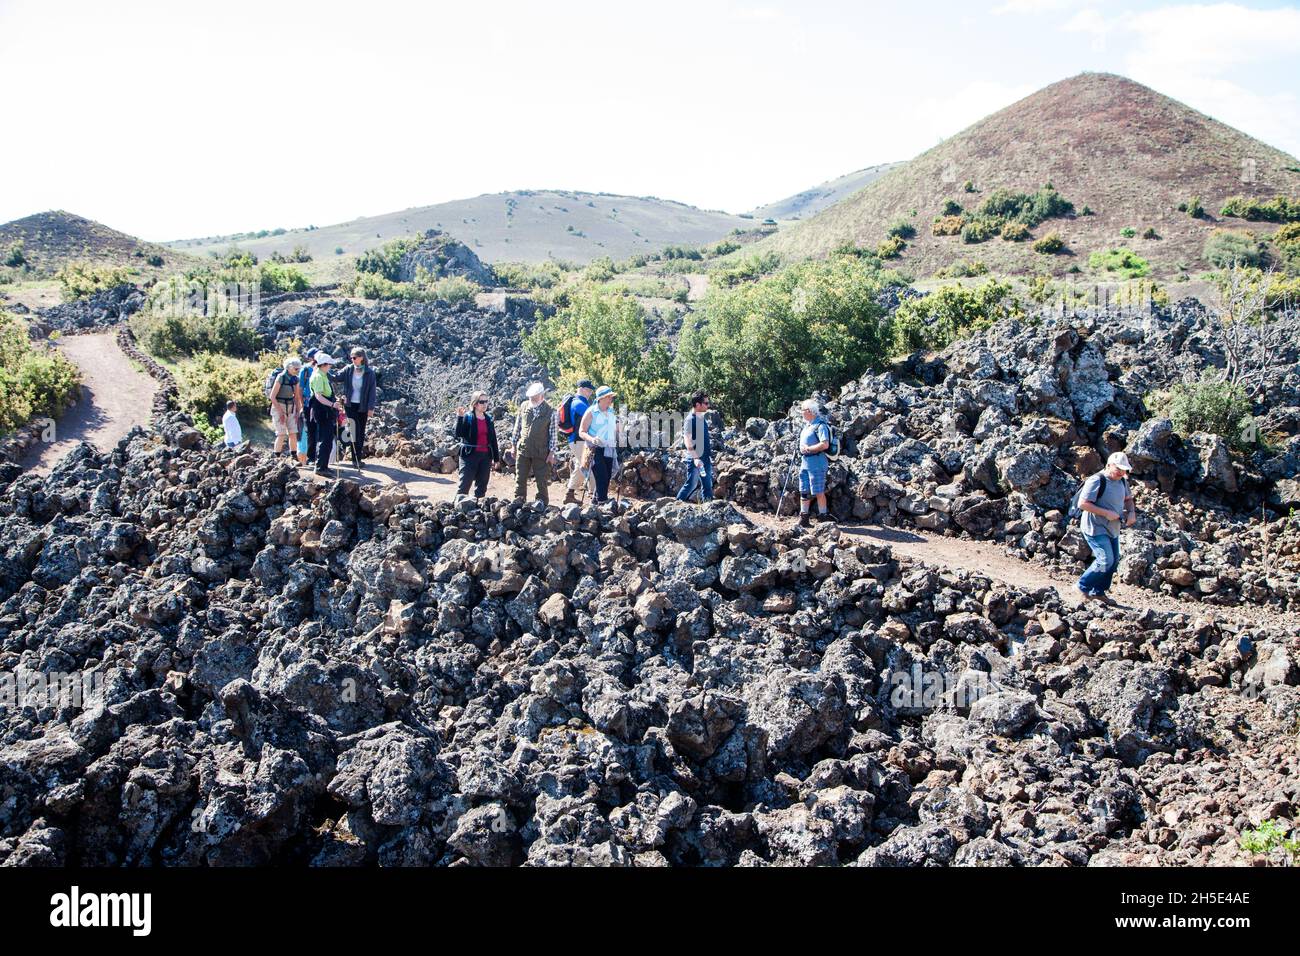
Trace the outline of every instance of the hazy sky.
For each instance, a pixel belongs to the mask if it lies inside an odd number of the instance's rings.
[[[653,3],[486,0],[367,2],[0,0],[0,81],[4,143],[0,150],[0,222],[54,207],[67,209],[153,241],[340,220],[515,188],[559,188],[653,195],[737,213],[879,161],[907,159],[1043,85],[1088,69],[1125,74],[1295,155],[1300,154],[1300,11],[1296,3],[1171,4],[1114,0],[993,0],[989,2],[657,1]]]

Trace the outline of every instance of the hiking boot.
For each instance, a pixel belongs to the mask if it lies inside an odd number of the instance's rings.
[[[564,504],[577,504],[578,500],[576,495],[571,489],[565,493]]]
[[[817,516],[817,523],[835,523],[835,519],[828,510],[827,512],[820,512]]]
[[[800,516],[798,523],[798,527],[803,528],[811,528],[811,521],[808,513],[804,512]]]
[[[334,471],[328,468],[322,469],[318,467],[315,471],[315,475],[325,478],[334,478],[335,475]]]

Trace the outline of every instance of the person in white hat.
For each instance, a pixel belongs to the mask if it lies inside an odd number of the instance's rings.
[[[334,477],[329,465],[338,419],[338,410],[343,406],[334,398],[334,391],[329,376],[337,361],[325,351],[318,351],[314,357],[316,368],[310,377],[309,384],[312,395],[312,419],[316,442],[316,474],[325,477]]]
[[[831,444],[830,425],[821,414],[821,405],[814,399],[808,399],[801,403],[801,415],[805,423],[800,433],[798,447],[801,456],[799,472],[800,492],[800,517],[798,523],[800,527],[809,527],[811,523],[810,510],[812,499],[816,498],[818,506],[818,522],[834,521],[828,510],[825,489],[826,478],[829,462],[826,453]]]
[[[1107,595],[1120,559],[1119,540],[1121,524],[1131,527],[1136,521],[1136,511],[1128,479],[1131,465],[1125,452],[1115,452],[1109,457],[1103,470],[1089,477],[1083,484],[1077,496],[1077,506],[1080,512],[1080,529],[1094,556],[1093,560],[1076,585],[1085,598],[1111,603]]]
[[[516,454],[516,481],[515,498],[522,501],[527,499],[527,484],[530,476],[535,479],[537,500],[549,505],[549,468],[555,462],[556,439],[555,412],[545,398],[546,388],[541,382],[532,382],[526,390],[526,402],[520,406],[516,417],[512,438]]]
[[[619,428],[617,415],[612,406],[616,393],[610,386],[602,385],[595,391],[593,402],[584,414],[579,427],[579,438],[586,442],[595,484],[595,504],[600,505],[609,502],[608,491],[617,455]]]

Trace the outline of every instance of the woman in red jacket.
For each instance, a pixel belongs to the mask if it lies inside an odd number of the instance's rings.
[[[494,423],[487,411],[488,397],[486,392],[478,391],[471,396],[471,408],[460,406],[457,410],[455,436],[460,444],[460,477],[457,494],[466,495],[472,481],[474,485],[474,498],[485,497],[492,463],[501,460]]]

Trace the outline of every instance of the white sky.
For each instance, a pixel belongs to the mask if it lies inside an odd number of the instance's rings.
[[[1280,3],[1220,4],[1047,0],[904,3],[745,0],[659,0],[653,3],[496,0],[332,2],[0,0],[0,89],[4,89],[0,222],[59,207],[153,241],[331,222],[519,187],[558,188],[650,195],[738,213],[864,166],[910,157],[1041,86],[1084,70],[1121,72],[1291,153],[1300,154],[1300,6]]]

